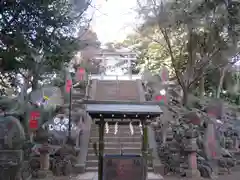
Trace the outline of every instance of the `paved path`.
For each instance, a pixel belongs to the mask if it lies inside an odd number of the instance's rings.
[[[75,176],[75,180],[98,180],[98,176],[97,172],[86,172],[88,173],[81,174],[76,177]],[[159,175],[152,173],[148,173],[148,177],[147,180],[163,180],[163,177],[160,175]]]
[[[66,177],[56,177],[41,179],[42,180],[98,180],[98,176],[97,172],[87,172],[87,173],[76,175],[78,176]],[[161,175],[157,175],[153,173],[148,173],[148,180],[163,180],[163,177]],[[33,180],[35,180],[34,178]]]
[[[240,180],[240,172],[233,172],[230,174],[222,175],[218,176],[216,180]],[[191,179],[176,177],[164,177],[164,180],[193,180]],[[209,179],[201,178],[201,180],[207,180]],[[198,179],[193,179],[196,180]]]
[[[148,173],[148,180],[163,180],[161,179],[168,180],[190,180],[190,179],[175,177],[165,177],[159,176],[153,173]],[[97,173],[91,172],[86,173],[81,175],[79,175],[76,177],[72,179],[76,180],[98,180]],[[240,172],[232,172],[232,173],[228,175],[228,174],[226,175],[222,175],[217,178],[217,180],[240,180]],[[208,180],[203,178],[202,180]],[[196,180],[198,179],[193,179]]]
[[[42,179],[45,180],[98,180],[97,173],[95,172],[88,172],[86,173],[71,177],[57,177]],[[240,180],[240,172],[232,172],[231,174],[227,175],[222,175],[217,178],[217,180]],[[148,180],[160,180],[163,178],[160,176],[156,175],[152,173],[149,173],[148,176]],[[192,180],[194,179],[189,179],[177,177],[173,177],[168,176],[164,177],[164,180]],[[203,179],[200,180],[208,180],[203,178]],[[193,180],[197,180],[199,179],[195,179]]]

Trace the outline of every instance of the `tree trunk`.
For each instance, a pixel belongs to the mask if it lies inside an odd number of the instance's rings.
[[[220,94],[222,89],[224,79],[226,70],[226,68],[224,68],[220,70],[220,77],[218,87],[217,86],[216,98],[220,98]]]
[[[189,96],[188,88],[186,87],[182,87],[183,93],[183,97],[182,102],[183,106],[187,106],[188,104],[188,96],[189,98],[188,94]]]
[[[203,77],[201,77],[200,82],[200,97],[204,97],[205,93],[205,78]]]
[[[36,90],[37,88],[38,90],[38,82],[39,76],[37,75],[33,75],[32,86],[32,91]]]

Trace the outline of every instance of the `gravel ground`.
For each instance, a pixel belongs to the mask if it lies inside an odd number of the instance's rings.
[[[231,173],[229,174],[226,173],[225,175],[220,175],[215,179],[218,180],[240,180],[240,167],[235,167]],[[53,177],[49,178],[41,179],[40,180],[88,180],[88,178],[81,179],[77,178],[76,179],[76,175],[71,176],[73,177]],[[164,180],[200,180],[195,178],[193,179],[185,178],[174,176],[168,175],[170,176],[166,176],[165,175]],[[209,180],[207,179],[201,178],[201,180]],[[38,180],[40,179],[31,179],[34,180]]]
[[[234,172],[228,175],[222,175],[216,178],[216,180],[240,180],[240,172]],[[165,177],[164,180],[193,180],[193,179],[182,178],[176,177]],[[203,178],[202,178],[201,180],[208,180]],[[197,179],[194,178],[194,180],[197,180]]]
[[[229,174],[227,174],[227,173],[223,175],[219,175],[216,179],[217,180],[240,180],[240,171],[234,171]],[[190,179],[184,178],[171,176],[167,176],[163,178],[165,179],[163,180],[188,180]],[[207,178],[201,178],[201,180],[207,180]],[[196,180],[198,179],[193,179]]]

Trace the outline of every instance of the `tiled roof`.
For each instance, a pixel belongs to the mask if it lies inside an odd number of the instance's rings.
[[[161,108],[157,105],[143,105],[125,104],[88,104],[86,110],[89,112],[106,113],[119,113],[123,112],[127,114],[130,113],[134,114],[157,113],[161,114],[162,112]]]

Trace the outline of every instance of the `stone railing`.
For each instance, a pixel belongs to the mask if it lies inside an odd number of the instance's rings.
[[[83,131],[79,138],[80,138],[80,142],[79,147],[80,151],[77,158],[77,162],[75,166],[75,173],[83,173],[85,172],[86,160],[88,152],[88,146],[90,138],[90,133],[91,129],[92,121],[91,117],[86,113],[84,119],[84,126]],[[86,91],[85,96],[86,98],[92,95],[88,94],[90,93],[91,85],[91,80],[89,79],[86,87]]]
[[[147,129],[148,143],[149,149],[151,153],[151,163],[155,174],[156,173],[160,173],[162,176],[164,172],[164,166],[161,161],[158,155],[157,144],[154,131],[151,125],[149,125]],[[140,80],[138,80],[138,86],[140,97],[141,95],[140,100],[141,102],[146,101],[145,98],[145,93],[142,84]]]
[[[164,173],[164,166],[161,161],[158,155],[157,144],[154,131],[152,127],[150,126],[148,126],[148,141],[149,149],[151,150],[152,164],[154,172],[155,173],[160,173],[162,176]]]

